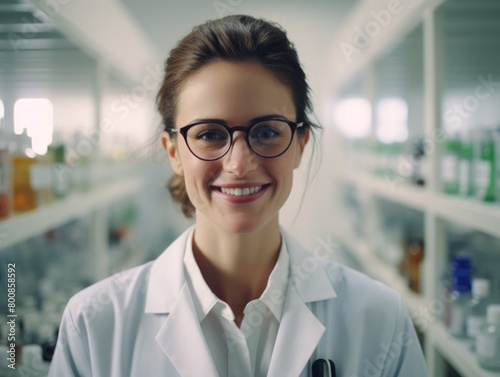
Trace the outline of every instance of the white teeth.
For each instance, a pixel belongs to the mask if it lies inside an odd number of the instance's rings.
[[[226,194],[237,196],[243,196],[247,195],[252,194],[261,190],[263,186],[256,186],[258,187],[244,188],[221,188],[221,191]]]

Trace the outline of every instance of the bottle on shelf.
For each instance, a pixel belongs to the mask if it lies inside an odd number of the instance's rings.
[[[486,309],[489,302],[488,298],[490,293],[490,282],[488,279],[474,278],[472,284],[472,298],[469,303],[467,321],[467,335],[471,342],[471,343],[473,349],[475,344],[475,339],[480,329],[485,322],[486,324]]]
[[[496,160],[495,158],[496,174],[496,198],[497,202],[500,202],[500,126],[498,126],[494,135],[495,147],[495,154]]]
[[[10,166],[10,153],[9,149],[8,136],[4,130],[0,126],[0,220],[8,217],[10,210],[10,177],[11,173]]]
[[[460,195],[467,197],[472,196],[473,192],[472,178],[473,176],[473,144],[471,140],[468,132],[464,132],[461,136],[458,164],[458,190]]]
[[[475,195],[479,200],[487,202],[492,202],[496,200],[496,155],[494,138],[494,134],[493,130],[482,130],[477,132],[477,147],[474,148],[475,153],[474,172],[474,189]]]
[[[54,133],[52,144],[48,148],[53,157],[52,173],[53,193],[55,199],[62,199],[66,197],[69,191],[69,174],[72,170],[66,164],[66,152],[65,145],[60,134],[58,133]]]
[[[412,166],[411,179],[412,183],[418,186],[424,186],[427,178],[428,171],[427,161],[427,157],[425,153],[425,144],[423,138],[417,138],[412,144],[410,153],[412,158]]]
[[[424,245],[422,239],[420,239],[410,241],[408,246],[407,253],[407,265],[408,285],[411,290],[417,293],[421,293],[421,264],[423,260],[424,256]]]
[[[453,283],[451,291],[450,314],[448,329],[450,334],[459,338],[463,338],[467,336],[466,327],[466,323],[468,311],[468,306],[471,296],[471,258],[467,255],[456,255],[453,259],[453,266],[452,270],[453,278]]]
[[[481,328],[476,338],[476,352],[479,365],[484,369],[496,371],[500,371],[500,305],[496,304],[487,306],[486,323]]]
[[[32,167],[36,162],[35,155],[30,146],[30,140],[31,140],[27,134],[24,132],[16,138],[16,148],[14,153],[11,158],[12,170],[12,184],[13,200],[12,207],[15,212],[24,212],[32,210],[36,208],[36,194],[32,187],[31,180],[31,176],[30,172]]]
[[[52,151],[49,149],[45,155],[37,156],[35,164],[31,167],[30,174],[30,179],[33,190],[36,192],[37,202],[38,207],[51,203],[53,199],[52,184],[52,177],[51,170],[53,162]]]
[[[460,141],[455,135],[451,135],[445,142],[442,159],[441,160],[441,171],[442,189],[446,194],[455,195],[459,193],[459,167],[460,145]]]

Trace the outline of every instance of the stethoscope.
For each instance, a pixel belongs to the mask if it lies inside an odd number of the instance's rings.
[[[335,365],[332,360],[328,359],[329,360],[323,359],[318,359],[312,363],[312,377],[336,377]]]

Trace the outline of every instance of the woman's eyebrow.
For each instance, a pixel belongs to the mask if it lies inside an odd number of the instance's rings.
[[[227,123],[224,119],[218,118],[197,118],[188,123],[188,125],[189,125],[197,123],[220,123],[226,125]]]
[[[277,119],[288,120],[284,115],[278,114],[268,114],[270,115],[266,115],[254,118],[249,121],[249,123],[257,122],[263,120],[273,119]]]
[[[249,121],[244,124],[248,124],[253,123],[260,121],[272,119],[279,119],[288,120],[286,117],[280,114],[269,114],[250,119]],[[227,121],[225,119],[219,118],[197,118],[188,123],[188,125],[198,123],[218,123],[222,124],[227,125]]]

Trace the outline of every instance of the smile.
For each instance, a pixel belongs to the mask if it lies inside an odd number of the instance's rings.
[[[221,192],[225,194],[236,196],[244,196],[252,194],[258,192],[262,189],[263,186],[255,186],[257,187],[239,188],[220,188]]]

